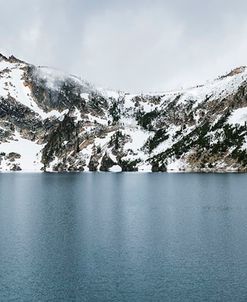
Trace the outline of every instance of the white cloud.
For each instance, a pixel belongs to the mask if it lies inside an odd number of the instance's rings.
[[[217,76],[236,66],[247,64],[247,20],[245,15],[247,4],[244,0],[229,1],[217,0],[200,1],[196,0],[179,0],[165,1],[133,0],[119,1],[107,0],[103,1],[97,0],[41,0],[12,0],[6,1],[0,0],[1,13],[0,24],[0,52],[11,54],[38,65],[50,65],[81,76],[90,80],[101,86],[134,91],[161,90],[195,84]]]

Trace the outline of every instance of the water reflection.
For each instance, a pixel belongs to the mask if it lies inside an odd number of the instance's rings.
[[[82,174],[0,174],[0,281],[1,301],[17,300],[22,301],[195,301],[205,301],[205,297],[210,301],[242,301],[247,292],[245,280],[247,276],[247,232],[246,219],[247,215],[245,175],[231,174],[130,174],[86,173]]]

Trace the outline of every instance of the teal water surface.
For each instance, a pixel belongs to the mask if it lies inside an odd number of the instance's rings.
[[[247,174],[178,174],[154,173],[140,174],[136,173],[26,174],[0,174],[0,301],[16,301],[20,302],[39,301],[93,301],[126,301],[130,302],[167,301],[247,301]]]

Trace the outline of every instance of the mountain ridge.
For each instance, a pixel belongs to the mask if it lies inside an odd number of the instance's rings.
[[[67,75],[60,71],[43,66],[37,66],[27,63],[12,56],[8,58],[0,53],[0,171],[148,171],[213,171],[246,171],[247,167],[247,70],[245,66],[235,68],[225,75],[207,83],[186,89],[156,93],[136,94],[99,89],[90,83],[72,75]]]

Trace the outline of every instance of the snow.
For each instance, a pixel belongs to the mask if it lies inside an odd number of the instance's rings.
[[[111,89],[98,88],[97,90],[104,96],[107,98],[112,98],[117,100],[121,97],[124,96],[124,93],[120,91],[111,90]]]
[[[125,97],[125,105],[124,103],[125,109],[131,108],[135,107],[134,106],[133,98],[138,95],[130,94],[126,94]]]
[[[180,159],[175,159],[177,160],[170,160],[170,161],[167,166],[167,172],[175,172],[184,171],[188,168],[186,162],[184,160]]]
[[[96,147],[98,146],[102,147],[100,148],[103,149],[107,147],[107,145],[110,141],[111,135],[112,137],[113,132],[110,132],[103,138],[98,137],[94,140]]]
[[[245,137],[245,142],[243,144],[241,148],[241,150],[247,150],[247,141]]]
[[[209,82],[204,85],[203,85],[183,90],[185,91],[181,91],[182,96],[179,100],[179,103],[183,103],[189,100],[193,100],[196,101],[194,107],[204,100],[208,97],[215,99],[222,98],[233,93],[237,90],[241,83],[245,81],[247,78],[247,69],[243,69],[241,73],[238,74],[233,76],[229,76],[222,78],[217,79]]]
[[[167,104],[171,100],[178,96],[181,96],[177,104],[183,104],[189,101],[195,101],[194,107],[196,107],[199,103],[204,101],[208,97],[215,99],[221,99],[228,95],[230,95],[237,91],[238,87],[245,81],[247,80],[247,68],[242,68],[239,73],[232,76],[228,76],[219,78],[212,81],[208,81],[206,84],[179,90],[175,90],[167,91],[152,93],[143,94],[144,97],[160,96],[162,97],[162,101]],[[134,97],[141,95],[136,94],[125,94],[125,103],[124,105],[126,110],[134,107]],[[140,101],[140,106],[144,107],[145,112],[149,112],[154,109],[151,103]]]
[[[143,164],[138,165],[138,172],[152,172],[152,166],[149,164],[141,163]]]
[[[124,147],[124,150],[132,149],[134,152],[140,151],[140,150],[144,145],[150,135],[150,132],[144,130],[139,126],[137,125],[136,121],[132,118],[124,118],[124,116],[121,120],[121,125],[122,123],[123,127],[122,133],[131,137],[131,141],[127,142]]]
[[[80,96],[81,98],[87,101],[89,100],[89,94],[87,93],[81,93]]]
[[[77,109],[79,108],[76,108],[74,113],[75,119],[76,117],[75,121],[78,123],[80,121],[82,121],[81,112]]]
[[[59,158],[56,156],[55,156],[54,160],[51,162],[50,162],[48,167],[46,167],[46,171],[49,172],[54,172],[53,168],[59,164],[60,162]]]
[[[147,159],[147,154],[143,153],[145,152],[141,150],[147,140],[149,135],[148,132],[143,130],[139,128],[134,129],[130,128],[125,128],[127,129],[122,130],[122,133],[131,137],[130,141],[125,144],[124,147],[124,151],[132,150],[134,154],[129,154],[122,159],[127,160],[132,160],[139,159],[143,160],[143,161]]]
[[[87,117],[90,122],[94,123],[95,121],[99,124],[104,125],[108,125],[108,120],[104,119],[105,118],[101,118],[94,116],[90,115],[92,114],[87,114]]]
[[[246,124],[244,123],[247,123],[247,107],[243,107],[245,108],[240,108],[233,111],[231,115],[228,119],[228,123],[233,125],[238,124],[242,126]]]
[[[58,118],[61,114],[59,111],[53,110],[47,113],[42,110],[36,103],[31,96],[31,92],[29,87],[25,86],[23,81],[24,72],[22,69],[26,64],[15,64],[3,61],[0,64],[0,71],[8,68],[9,72],[6,72],[0,76],[0,97],[6,98],[9,96],[13,97],[17,101],[28,108],[33,111],[37,114],[43,119],[50,118],[48,117],[54,116]]]
[[[7,61],[1,60],[0,63],[0,71],[1,71],[7,68],[10,68],[14,65],[12,64]]]
[[[134,109],[135,107],[135,105],[134,98],[138,96],[140,97],[140,95],[134,94],[125,94],[124,97],[124,106],[125,110]],[[154,108],[152,103],[150,104],[147,99],[146,101],[139,100],[139,107],[142,107],[143,109],[146,113],[152,111]]]
[[[143,108],[146,114],[147,113],[151,111],[154,110],[153,104],[151,104],[147,102],[140,102],[140,106],[143,107]]]
[[[171,147],[179,138],[175,138],[175,133],[182,128],[172,125],[167,129],[168,139],[162,142],[153,150],[151,156],[142,148],[150,136],[152,136],[152,132],[146,131],[138,125],[134,117],[135,110],[143,108],[144,112],[149,112],[157,106],[162,110],[166,110],[165,106],[176,97],[179,96],[178,104],[185,104],[190,101],[194,101],[194,108],[201,102],[205,101],[206,98],[221,99],[227,95],[232,95],[247,78],[247,68],[242,68],[239,73],[233,73],[233,76],[226,76],[196,87],[181,90],[171,91],[161,93],[139,94],[130,94],[118,91],[97,89],[87,82],[54,69],[39,66],[36,70],[37,79],[44,79],[48,88],[58,90],[63,82],[70,80],[78,84],[80,96],[87,101],[89,100],[91,91],[96,91],[100,94],[108,98],[113,98],[119,101],[122,115],[118,125],[114,125],[109,128],[107,133],[107,128],[94,125],[95,120],[98,124],[106,126],[111,118],[106,111],[102,116],[94,116],[91,114],[82,113],[76,108],[72,113],[77,123],[87,117],[90,122],[85,128],[91,135],[92,140],[85,142],[85,148],[80,151],[80,155],[88,166],[94,145],[101,148],[101,158],[98,158],[100,167],[103,154],[107,153],[112,160],[117,164],[117,159],[108,145],[112,135],[119,129],[125,135],[129,137],[128,142],[124,145],[123,150],[127,155],[122,159],[132,160],[139,159],[142,161],[137,164],[138,172],[150,172],[152,168],[147,159],[164,151]],[[0,96],[5,98],[12,97],[22,105],[27,107],[34,112],[43,120],[48,118],[55,117],[61,122],[69,111],[68,108],[62,112],[55,110],[46,113],[33,99],[30,89],[23,80],[25,63],[13,63],[3,60],[0,63],[0,72],[4,70],[0,75]],[[41,159],[41,150],[43,146],[22,138],[18,132],[15,132],[14,139],[6,143],[0,144],[0,152],[8,153],[13,152],[21,154],[21,159],[16,159],[14,163],[19,164],[23,171],[38,171],[42,168]],[[228,123],[234,125],[238,124],[244,126],[247,121],[247,107],[234,110],[228,119]],[[168,172],[189,170],[185,159],[177,159],[173,158],[168,160],[167,168]],[[2,160],[0,171],[9,171],[11,167],[8,160]],[[105,136],[93,138],[93,133],[97,136],[97,128],[105,128]],[[162,103],[153,105],[150,99],[154,96],[161,96]],[[116,164],[109,170],[112,172],[121,172],[121,167]],[[212,142],[221,139],[215,136],[218,133],[208,133]],[[195,126],[191,126],[183,130],[183,136],[192,131]],[[139,96],[139,108],[135,107],[134,97]],[[56,158],[51,164],[49,170],[62,159]],[[200,114],[194,115],[197,125],[199,122]],[[247,149],[247,141],[241,148]],[[109,104],[113,101],[109,100]]]
[[[89,164],[90,160],[90,159],[92,152],[92,150],[93,144],[88,145],[85,149],[84,147],[80,152],[80,154],[82,158],[83,159],[85,160],[86,169]]]
[[[176,131],[180,130],[181,127],[173,125],[167,130],[167,134],[169,134],[169,138],[166,140],[162,142],[153,150],[153,154],[158,154],[165,151],[169,148],[174,144],[173,136],[176,132]]]
[[[13,64],[7,63],[9,64],[3,64],[8,67],[9,71],[8,73],[4,73],[0,79],[0,95],[5,98],[9,96],[13,97],[14,98],[23,105],[34,111],[40,115],[44,114],[43,110],[39,108],[35,102],[33,100],[30,95],[31,93],[29,88],[24,86],[24,82],[22,79],[24,73],[21,67],[24,67],[20,64]],[[0,64],[0,69],[2,69],[2,64]],[[4,87],[8,88],[5,91]]]
[[[109,158],[114,162],[117,162],[117,158],[113,153],[112,155],[112,150],[110,149],[108,153]]]
[[[36,144],[36,143],[23,138],[21,138],[20,134],[16,131],[15,134],[14,139],[8,142],[0,144],[0,153],[4,152],[7,154],[11,152],[13,152],[17,153],[21,155],[21,159],[16,159],[14,163],[19,164],[23,172],[40,172],[40,170],[43,166],[40,161],[41,161],[41,155],[40,151],[45,146]],[[5,171],[9,171],[10,167],[8,166],[6,161],[3,161],[0,168],[0,171]],[[2,170],[1,169],[2,166]]]
[[[118,165],[115,165],[110,168],[109,169],[110,172],[122,172],[122,168]]]
[[[123,127],[128,128],[134,129],[138,129],[139,125],[138,127],[136,120],[135,119],[123,116],[122,116],[120,120],[120,123]]]

